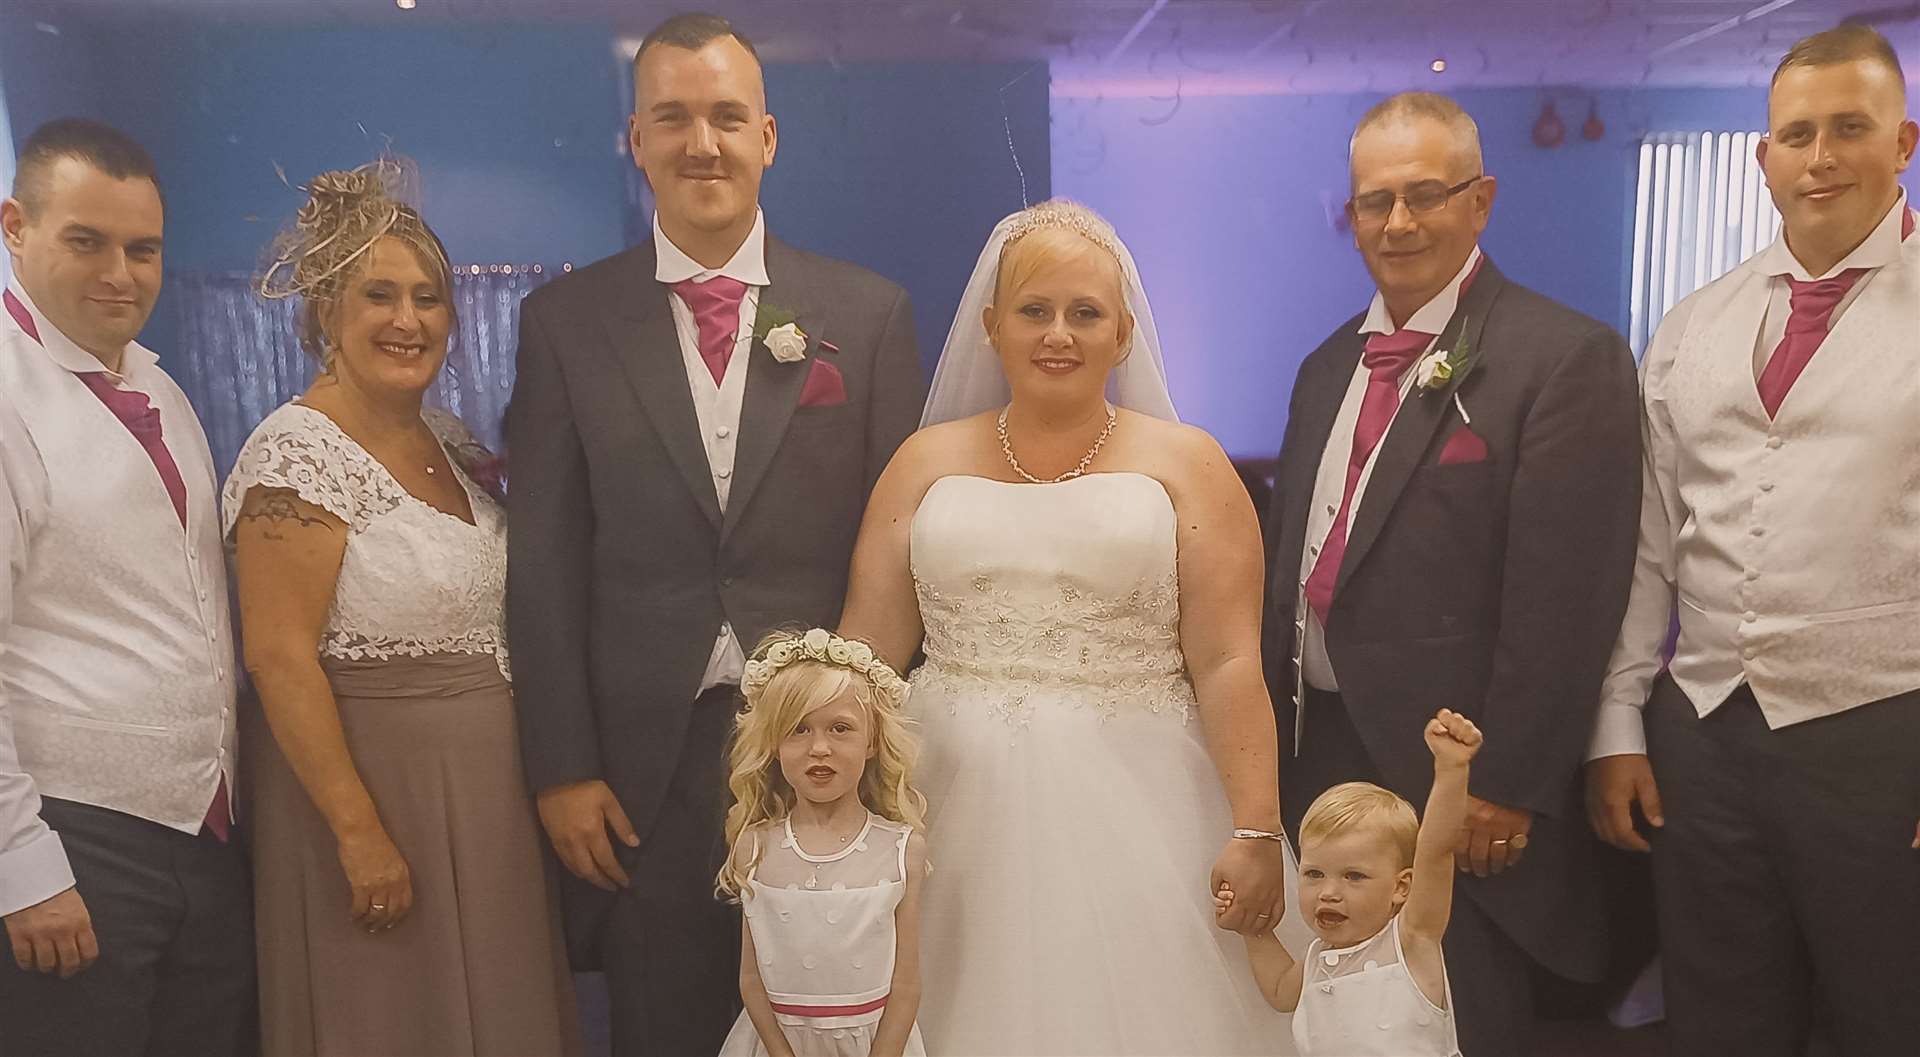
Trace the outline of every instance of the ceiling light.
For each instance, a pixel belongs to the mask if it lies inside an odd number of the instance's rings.
[[[409,11],[415,9],[417,0],[395,0],[395,4],[399,9]]]
[[[1447,69],[1447,61],[1443,58],[1435,58],[1430,65],[1431,71],[1436,74],[1444,73]]]

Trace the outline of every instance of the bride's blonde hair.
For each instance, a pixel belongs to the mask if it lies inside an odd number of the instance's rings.
[[[785,818],[793,808],[797,795],[780,770],[779,747],[807,714],[849,691],[868,722],[871,756],[866,760],[857,794],[868,810],[890,821],[924,829],[927,800],[909,781],[919,746],[902,711],[900,679],[865,647],[815,629],[804,636],[776,630],[758,645],[743,682],[745,706],[737,717],[729,752],[728,785],[733,798],[725,822],[728,857],[716,880],[716,894],[738,903],[761,853],[757,844],[741,838],[754,825]]]
[[[1118,333],[1123,351],[1128,348],[1135,321],[1126,299],[1126,271],[1121,259],[1117,234],[1103,217],[1080,203],[1064,198],[1055,198],[1029,207],[1017,215],[1001,250],[995,278],[992,305],[1002,310],[1011,310],[1011,296],[1043,269],[1051,268],[1085,253],[1090,246],[1102,252],[1113,265],[1115,307],[1118,317]]]

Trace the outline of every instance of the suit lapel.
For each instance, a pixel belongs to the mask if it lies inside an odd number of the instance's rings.
[[[743,401],[733,479],[721,534],[722,544],[738,524],[753,495],[767,473],[789,425],[814,357],[818,354],[818,319],[812,308],[809,283],[797,253],[768,234],[765,250],[769,284],[760,294],[759,306],[780,308],[792,313],[800,330],[808,336],[804,359],[790,363],[778,362],[758,339],[749,345],[750,365]]]
[[[655,279],[653,254],[650,248],[633,254],[630,265],[617,278],[613,300],[621,310],[607,320],[608,336],[617,359],[662,444],[709,522],[717,528],[721,526],[721,514],[668,301],[668,290]]]
[[[1490,310],[1506,281],[1489,260],[1484,263],[1435,346],[1450,349],[1463,339],[1474,352],[1470,368],[1438,392],[1409,391],[1402,401],[1384,440],[1349,530],[1348,539],[1335,588],[1336,598],[1382,531],[1390,513],[1422,459],[1438,427],[1453,407],[1453,394],[1473,372],[1482,368],[1489,351],[1482,346],[1481,337]]]

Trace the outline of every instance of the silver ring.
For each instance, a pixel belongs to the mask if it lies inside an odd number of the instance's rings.
[[[1511,842],[1507,839],[1496,839],[1490,842],[1494,845],[1505,846]]]
[[[380,903],[370,903],[370,909],[374,911],[385,911],[388,907],[384,904]]]

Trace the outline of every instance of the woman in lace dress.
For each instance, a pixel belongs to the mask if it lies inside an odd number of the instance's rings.
[[[1049,202],[1003,220],[983,255],[943,355],[923,429],[904,444],[876,486],[856,551],[842,633],[865,638],[896,664],[923,648],[927,662],[913,674],[909,710],[923,727],[922,780],[938,866],[925,891],[922,1025],[929,1052],[974,1054],[1239,1054],[1292,1052],[1287,1024],[1250,985],[1242,941],[1215,927],[1212,894],[1223,880],[1250,896],[1222,926],[1246,932],[1279,926],[1291,867],[1280,831],[1275,726],[1258,656],[1263,557],[1254,511],[1226,456],[1207,434],[1173,420],[1150,314],[1129,254],[1102,219],[1072,203]]]
[[[383,167],[318,177],[262,292],[303,295],[301,340],[323,367],[309,390],[264,420],[245,444],[222,498],[235,549],[246,657],[271,731],[249,738],[264,1052],[271,1054],[550,1054],[577,1051],[577,1019],[535,817],[523,780],[502,626],[506,543],[504,511],[476,478],[473,439],[451,415],[422,411],[421,397],[441,367],[454,317],[445,250],[412,210],[395,201]]]

